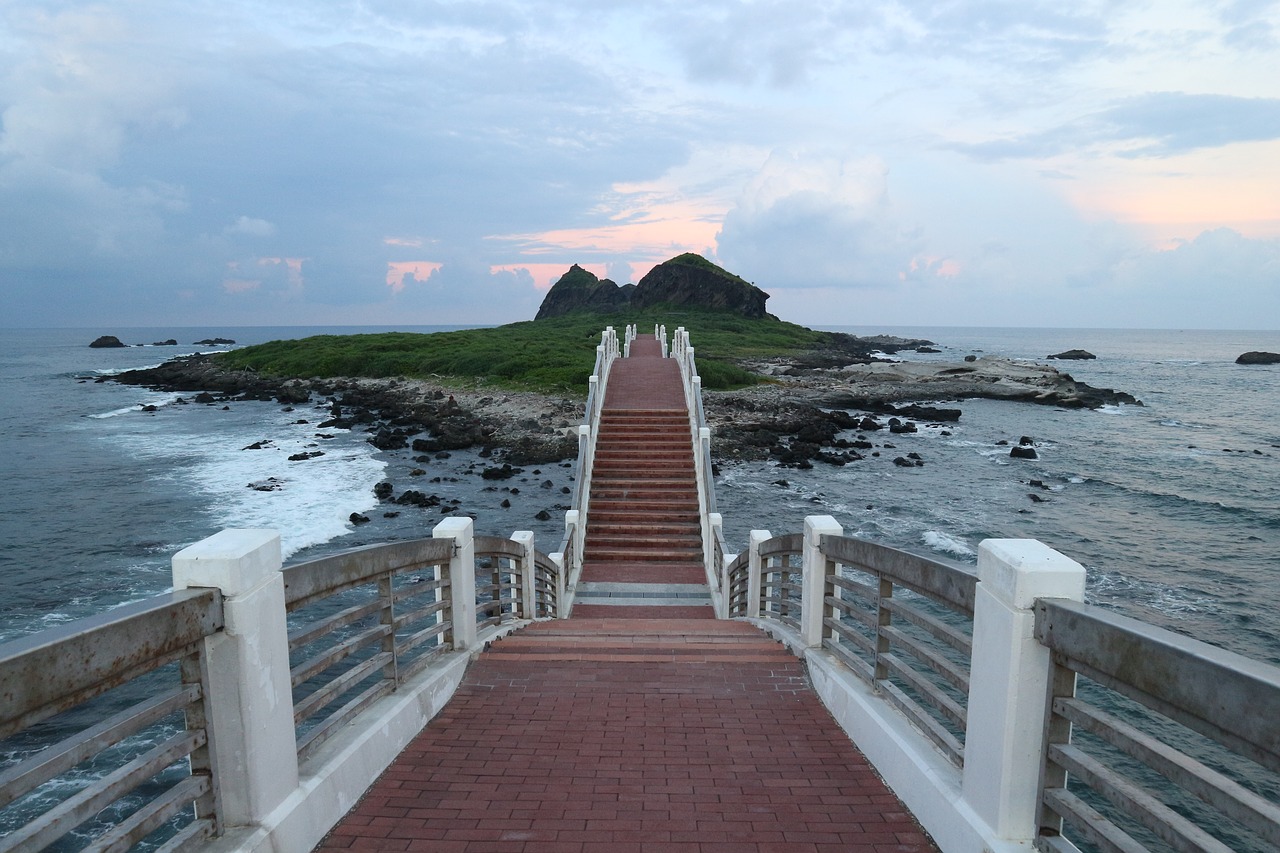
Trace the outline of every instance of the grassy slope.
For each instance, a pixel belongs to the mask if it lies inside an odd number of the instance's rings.
[[[249,368],[265,375],[308,378],[400,376],[448,382],[565,393],[584,393],[602,331],[609,324],[621,334],[627,323],[635,323],[641,334],[651,333],[655,323],[665,324],[669,335],[680,325],[689,330],[705,388],[732,388],[754,383],[759,378],[734,365],[731,360],[752,355],[774,355],[809,350],[824,343],[830,335],[773,319],[753,320],[717,313],[682,310],[653,310],[608,316],[585,314],[511,324],[501,327],[429,334],[398,333],[335,336],[329,335],[250,346],[216,356],[220,364],[233,368]]]

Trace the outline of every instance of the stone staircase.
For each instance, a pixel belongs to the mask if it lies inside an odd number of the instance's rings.
[[[687,412],[682,410],[629,408],[612,410],[606,405],[599,427],[583,556],[583,575],[576,592],[575,616],[586,606],[592,615],[625,615],[620,611],[596,612],[595,607],[663,607],[651,613],[656,619],[675,616],[666,607],[695,607],[706,612],[685,614],[712,617],[705,577],[697,488]]]

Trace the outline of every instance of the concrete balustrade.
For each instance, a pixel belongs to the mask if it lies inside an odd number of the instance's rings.
[[[469,661],[490,640],[515,628],[523,619],[477,635],[476,618],[474,524],[471,518],[446,518],[433,529],[432,538],[453,540],[453,554],[448,566],[453,651],[368,708],[357,720],[330,738],[302,764],[297,759],[279,534],[269,530],[225,530],[180,552],[172,559],[175,588],[215,587],[222,590],[226,629],[205,640],[208,654],[211,740],[221,799],[223,835],[207,843],[205,850],[226,851],[310,850],[317,843],[452,696]],[[533,614],[534,533],[519,530],[510,537],[525,550],[519,570],[525,578],[521,613]],[[563,572],[556,591],[563,598]]]
[[[1081,565],[1035,540],[986,540],[980,547],[963,771],[954,765],[868,684],[854,675],[835,655],[823,649],[823,639],[830,633],[822,621],[832,613],[825,600],[833,594],[828,580],[836,566],[822,552],[823,535],[841,536],[841,527],[831,516],[806,517],[802,543],[803,567],[800,631],[793,632],[773,620],[760,619],[762,545],[773,538],[766,530],[751,530],[747,549],[748,589],[745,616],[775,634],[807,660],[814,686],[833,715],[945,853],[1009,853],[1032,850],[1037,830],[1039,786],[1051,664],[1048,650],[1035,639],[1035,603],[1042,598],[1082,601],[1085,573]]]

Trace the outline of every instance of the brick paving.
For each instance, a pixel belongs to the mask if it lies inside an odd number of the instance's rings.
[[[639,606],[576,603],[571,619],[536,623],[496,643],[472,664],[453,698],[316,849],[329,850],[615,853],[819,853],[936,853],[937,849],[836,724],[808,684],[803,663],[750,624],[713,619],[709,607],[680,605]],[[660,374],[675,363],[660,359],[656,342],[635,341],[631,358],[616,363],[605,403],[649,412],[671,406]],[[662,586],[706,582],[701,566],[659,556],[653,560],[600,559],[590,565],[593,581]],[[657,387],[663,396],[659,407],[645,386]]]

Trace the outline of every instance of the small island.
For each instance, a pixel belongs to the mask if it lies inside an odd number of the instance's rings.
[[[574,264],[548,292],[535,319],[494,328],[423,334],[321,335],[175,359],[159,367],[121,373],[112,380],[180,392],[204,392],[203,401],[273,400],[285,405],[305,404],[316,394],[328,402],[331,416],[322,426],[366,429],[378,448],[435,452],[472,447],[486,448],[514,466],[571,458],[577,451],[576,425],[602,328],[634,324],[645,334],[661,323],[670,332],[684,325],[695,344],[708,421],[716,435],[713,450],[720,459],[770,459],[807,468],[814,460],[839,465],[860,459],[865,440],[839,437],[842,432],[914,431],[916,422],[948,422],[962,417],[959,409],[920,404],[988,397],[1075,409],[1141,403],[1126,393],[1091,387],[1054,368],[972,355],[959,362],[890,360],[897,352],[937,352],[935,341],[817,331],[781,320],[765,311],[768,293],[698,255],[685,253],[653,268],[638,284],[617,285]]]
[[[1276,353],[1263,351],[1251,351],[1241,354],[1236,360],[1235,364],[1248,365],[1267,365],[1280,364],[1280,353]]]

